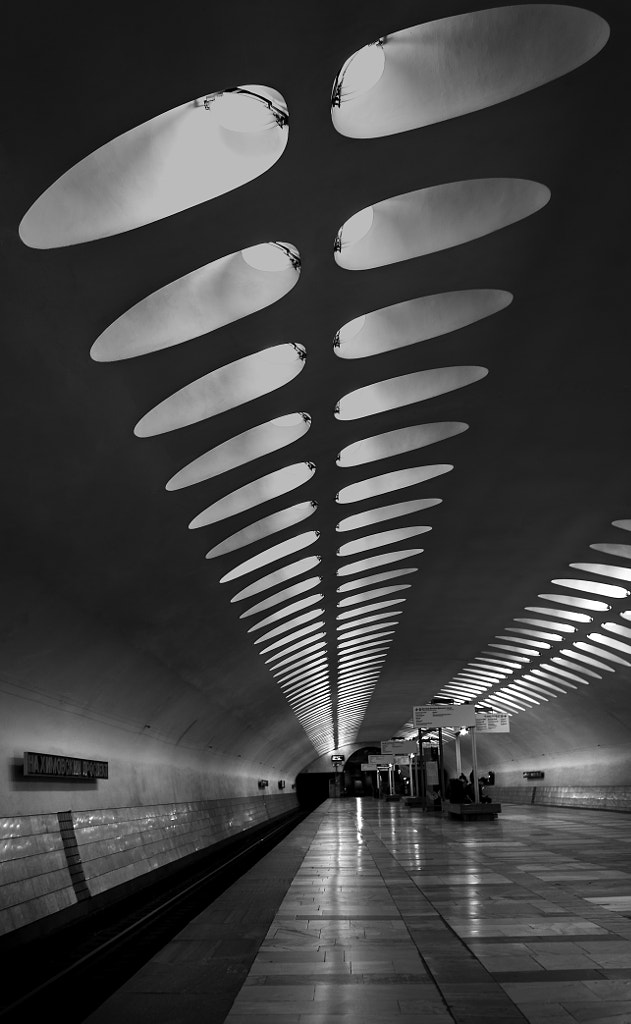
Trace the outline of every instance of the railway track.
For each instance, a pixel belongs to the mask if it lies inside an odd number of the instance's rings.
[[[183,869],[166,880],[41,939],[13,946],[10,941],[0,944],[0,956],[3,966],[0,990],[0,1023],[7,1024],[39,1019],[57,1007],[65,1024],[79,1024],[160,950],[191,920],[208,906],[305,818],[308,812],[297,810],[282,820],[219,851],[210,851],[207,859],[190,870]]]

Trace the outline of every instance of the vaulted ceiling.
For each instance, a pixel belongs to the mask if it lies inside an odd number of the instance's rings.
[[[597,0],[586,10],[552,4],[488,5],[478,14],[465,2],[248,2],[180,11],[141,4],[93,11],[88,20],[51,8],[34,21],[27,9],[11,14],[3,96],[3,667],[5,683],[37,702],[54,703],[199,749],[223,744],[300,766],[338,746],[399,735],[410,727],[412,707],[438,696],[480,701],[545,730],[549,703],[585,720],[584,690],[615,717],[631,715],[618,687],[631,661],[631,491],[629,483],[630,356],[627,342],[629,14],[624,4]]]

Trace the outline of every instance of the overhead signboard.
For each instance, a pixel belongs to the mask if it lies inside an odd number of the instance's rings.
[[[331,762],[336,763],[343,763],[345,760],[345,755],[341,754],[335,754],[331,755]]]
[[[477,732],[510,733],[510,715],[503,713],[489,713],[487,714],[475,714],[475,726]]]
[[[380,754],[378,755],[368,755],[368,761],[372,766],[376,765],[386,767],[390,765],[409,765],[409,754],[396,754],[388,755]]]
[[[409,741],[403,740],[389,740],[385,741],[381,741],[381,754],[401,754],[418,753],[418,744],[416,740]]]
[[[429,705],[417,706],[413,707],[413,720],[415,727],[424,729],[442,727],[454,728],[471,727],[476,724],[475,706],[466,704],[454,705],[445,705],[431,704]]]

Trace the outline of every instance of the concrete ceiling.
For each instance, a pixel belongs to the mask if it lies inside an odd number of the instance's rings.
[[[256,601],[230,603],[240,588],[275,565],[226,585],[219,578],[249,556],[309,529],[319,530],[317,545],[285,560],[320,555],[333,709],[336,705],[336,549],[362,533],[335,532],[342,516],[412,499],[441,497],[442,503],[383,526],[429,525],[432,531],[402,546],[425,549],[401,567],[413,566],[394,640],[355,739],[362,744],[400,733],[414,705],[428,701],[559,578],[570,576],[570,562],[608,561],[588,548],[591,543],[623,542],[630,536],[611,523],[631,516],[629,465],[631,360],[626,333],[629,270],[628,99],[630,14],[624,4],[594,0],[589,7],[611,25],[611,39],[591,61],[548,84],[479,111],[386,137],[353,140],[333,130],[330,108],[331,82],[348,56],[366,43],[414,25],[472,10],[460,0],[311,2],[214,5],[184,11],[147,4],[92,9],[89,19],[48,7],[34,21],[27,7],[10,15],[2,99],[3,483],[2,663],[5,689],[25,694],[34,706],[51,703],[193,748],[228,747],[263,761],[281,749],[283,763],[299,768],[314,760],[316,750],[279,689],[239,614]],[[250,82],[272,85],[286,98],[290,114],[288,147],[270,170],[237,190],[134,230],[68,247],[37,249],[22,243],[18,224],[37,197],[66,170],[109,140],[195,97]],[[291,242],[303,258],[299,283],[276,303],[176,347],[120,362],[98,363],[89,358],[94,340],[130,307],[167,284],[225,255],[270,239]],[[462,245],[360,272],[342,269],[332,257],[337,230],[356,210],[391,197],[449,182],[490,178],[531,179],[550,188],[551,201],[532,216]],[[281,389],[183,429],[147,438],[134,436],[135,423],[168,395],[212,370],[269,346],[291,342],[305,346],[304,371]],[[356,316],[413,298],[462,289],[502,289],[515,296],[506,310],[448,334],[364,359],[339,359],[332,348],[336,331]],[[298,410],[310,414],[312,427],[293,445],[188,488],[168,493],[166,482],[196,456],[256,425]],[[333,410],[342,395],[375,382],[438,366],[482,365],[490,372],[474,385],[362,419],[336,420]],[[470,428],[437,444],[362,467],[339,469],[335,455],[354,441],[411,424],[462,421]],[[314,477],[294,491],[192,532],[186,526],[201,510],[250,481],[301,460],[316,464]],[[334,501],[339,488],[377,474],[433,463],[453,465],[452,472],[402,490],[341,506]],[[214,560],[205,552],[248,524],[300,501],[319,503],[307,522]],[[557,728],[554,716],[585,722],[587,709],[572,692],[555,703],[517,716],[538,734]],[[631,715],[618,675],[594,699],[618,721]],[[335,748],[335,716],[327,718]]]

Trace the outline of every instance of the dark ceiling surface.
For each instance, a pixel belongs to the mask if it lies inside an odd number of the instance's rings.
[[[221,585],[218,577],[266,542],[211,562],[203,558],[210,547],[248,523],[296,501],[316,499],[319,507],[304,529],[317,528],[333,681],[335,661],[336,522],[345,514],[413,497],[441,497],[419,520],[430,526],[393,644],[357,738],[364,743],[393,735],[410,719],[412,705],[426,702],[575,560],[589,560],[589,543],[621,540],[611,521],[631,515],[629,466],[631,363],[626,329],[629,273],[628,46],[631,15],[627,4],[597,0],[588,6],[610,23],[611,36],[603,51],[579,69],[529,93],[462,117],[385,138],[357,140],[341,137],[331,125],[330,96],[334,75],[352,51],[384,34],[476,8],[462,2],[239,3],[188,8],[141,4],[119,7],[45,9],[36,20],[25,7],[10,14],[5,39],[2,184],[3,658],[6,677],[36,693],[60,694],[89,710],[153,725],[174,743],[195,722],[186,742],[204,745],[221,734],[284,748],[289,758],[306,765],[315,752],[254,647],[231,597],[240,584]],[[158,222],[112,237],[54,250],[31,250],[18,238],[19,221],[41,192],[74,163],[117,135],[196,96],[251,81],[280,89],[290,110],[289,143],[271,170],[242,188]],[[113,320],[154,290],[225,254],[272,238],[293,243],[303,257],[299,284],[278,303],[207,335],[142,358],[102,364],[90,360],[90,345]],[[371,270],[350,273],[334,264],[333,242],[339,226],[356,210],[388,197],[445,182],[484,177],[523,177],[549,186],[552,201],[527,219],[465,245]],[[136,438],[133,426],[148,409],[190,380],[265,346],[290,341],[306,346],[306,369],[285,388],[194,426],[152,438]],[[499,314],[439,338],[362,360],[337,359],[332,340],[341,325],[364,312],[422,295],[471,288],[500,288],[513,293],[514,302]],[[428,483],[353,506],[335,505],[339,487],[371,475],[372,466],[341,470],[334,457],[353,440],[413,423],[465,421],[467,432],[375,467],[375,472],[437,462],[453,464],[453,471]],[[181,491],[167,493],[165,482],[196,455],[256,424],[300,409],[310,414],[312,428],[290,448]],[[462,364],[486,366],[489,375],[477,385],[367,419],[341,422],[332,414],[339,397],[366,384],[422,369]],[[195,532],[186,529],[190,519],[222,494],[280,466],[305,459],[316,463],[314,481],[255,510]]]

